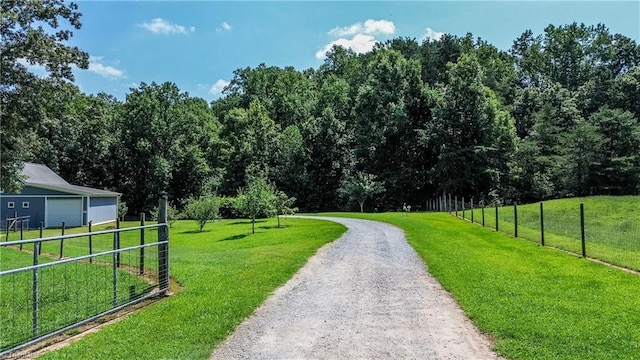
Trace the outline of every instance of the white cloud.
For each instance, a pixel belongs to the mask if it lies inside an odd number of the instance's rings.
[[[422,40],[428,39],[431,40],[440,40],[441,38],[444,34],[443,32],[438,32],[428,27],[425,30],[425,34],[422,38]]]
[[[209,94],[210,94],[214,95],[221,94],[225,87],[231,83],[222,79],[220,79],[214,84],[213,84],[209,90]]]
[[[339,39],[333,41],[326,45],[314,55],[319,59],[324,58],[326,54],[335,44],[351,50],[357,53],[364,53],[372,50],[377,41],[374,35],[390,35],[395,33],[395,26],[392,21],[384,20],[377,20],[369,19],[363,22],[359,22],[345,27],[337,27],[330,30],[328,34],[335,37],[339,37]]]
[[[365,21],[364,26],[364,33],[369,34],[395,34],[395,26],[393,22],[385,20],[377,20],[379,21],[369,19],[369,20]]]
[[[149,22],[138,25],[154,33],[159,34],[187,34],[195,31],[195,27],[192,26],[188,28],[184,26],[170,23],[162,18],[155,18]]]
[[[315,53],[315,57],[319,59],[323,59],[328,51],[335,45],[341,46],[347,49],[351,49],[357,53],[365,53],[372,50],[376,42],[375,38],[371,35],[357,34],[351,39],[342,38],[334,41],[328,44],[322,49]]]
[[[98,57],[90,56],[88,71],[92,72],[107,78],[113,79],[122,78],[126,78],[125,73],[121,70],[118,69],[111,66],[105,65],[101,63],[102,58]]]
[[[329,31],[328,34],[334,36],[338,37],[349,36],[359,34],[366,34],[370,35],[379,34],[391,34],[395,33],[395,26],[393,22],[386,20],[377,20],[367,19],[364,23],[360,22],[344,27],[337,27]]]
[[[232,30],[232,26],[228,23],[225,21],[224,23],[223,21],[217,29],[216,27],[216,31],[221,32],[227,31],[231,31]]]

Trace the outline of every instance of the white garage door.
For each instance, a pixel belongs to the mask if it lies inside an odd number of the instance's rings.
[[[47,205],[47,227],[60,227],[64,221],[66,227],[75,226],[82,226],[82,198],[72,199],[64,199],[48,198]]]

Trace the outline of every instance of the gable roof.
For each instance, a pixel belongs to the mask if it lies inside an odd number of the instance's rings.
[[[40,188],[59,191],[72,194],[91,196],[120,196],[120,193],[97,189],[81,186],[73,185],[69,183],[45,165],[32,163],[25,163],[22,173],[26,178],[24,181],[25,185]]]

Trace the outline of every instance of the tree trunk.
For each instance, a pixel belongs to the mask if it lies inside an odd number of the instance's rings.
[[[255,234],[255,218],[252,218],[252,234]]]
[[[360,206],[361,213],[363,213],[363,208],[364,200],[360,201],[358,201]]]
[[[279,229],[281,227],[280,222],[280,218],[278,213],[277,217],[278,227]]]

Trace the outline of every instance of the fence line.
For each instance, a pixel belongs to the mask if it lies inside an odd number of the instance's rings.
[[[166,198],[165,194],[160,201],[159,224],[145,225],[142,216],[141,226],[76,234],[68,234],[55,237],[42,237],[18,241],[0,242],[0,249],[3,260],[0,266],[0,357],[9,354],[66,331],[149,298],[165,294],[169,289],[169,235],[166,214]],[[64,241],[65,252],[62,258],[62,246]],[[57,255],[58,242],[61,247]]]
[[[584,203],[576,204],[575,209],[570,211],[565,208],[546,207],[544,202],[529,204],[512,204],[507,206],[495,203],[487,204],[449,194],[442,194],[435,199],[454,199],[447,207],[429,207],[428,211],[448,212],[461,219],[519,238],[537,243],[542,246],[548,246],[564,250],[580,256],[593,258],[614,265],[640,271],[640,225],[623,217],[615,224],[606,223],[600,220],[598,216],[590,216]]]

